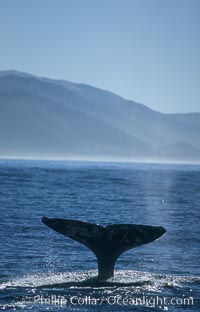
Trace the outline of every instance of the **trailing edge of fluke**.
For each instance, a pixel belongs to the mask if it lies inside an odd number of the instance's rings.
[[[131,224],[115,224],[104,227],[99,225],[80,221],[65,219],[51,218],[43,217],[42,222],[52,229],[62,234],[83,244],[93,251],[97,258],[98,264],[98,277],[100,280],[104,280],[114,276],[114,268],[117,258],[127,250],[149,243],[161,237],[166,231],[163,227]]]

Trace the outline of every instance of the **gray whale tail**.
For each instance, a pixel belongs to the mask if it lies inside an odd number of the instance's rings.
[[[98,278],[102,280],[107,279],[114,276],[114,268],[117,258],[123,253],[128,250],[151,242],[161,237],[166,231],[163,227],[131,224],[115,224],[104,227],[99,225],[80,221],[65,219],[51,218],[43,217],[42,222],[52,229],[62,234],[83,244],[93,251],[97,258],[98,262]]]

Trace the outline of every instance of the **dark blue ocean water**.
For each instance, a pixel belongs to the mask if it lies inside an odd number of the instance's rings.
[[[74,311],[200,311],[200,166],[193,165],[133,164],[50,161],[28,161],[0,160],[0,240],[1,244],[0,261],[0,309],[8,311],[19,310],[42,311],[60,311],[64,309]],[[84,287],[80,285],[80,281],[96,275],[97,263],[95,257],[90,250],[77,242],[70,240],[46,227],[41,221],[42,216],[76,219],[106,225],[114,223],[127,223],[165,226],[167,233],[160,240],[131,250],[122,255],[117,261],[115,278],[111,279],[112,285]],[[73,282],[73,286],[62,286],[68,282]]]

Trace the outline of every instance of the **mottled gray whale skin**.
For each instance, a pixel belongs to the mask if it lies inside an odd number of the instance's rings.
[[[93,251],[97,258],[98,264],[98,277],[100,280],[104,280],[114,276],[114,268],[117,258],[123,253],[128,250],[151,242],[161,237],[166,231],[163,227],[133,224],[115,224],[104,227],[99,225],[80,221],[65,219],[51,218],[43,217],[42,222],[52,229],[62,234],[83,244]]]

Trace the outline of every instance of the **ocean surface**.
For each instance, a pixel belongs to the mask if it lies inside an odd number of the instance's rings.
[[[193,165],[104,163],[84,162],[0,160],[0,300],[0,309],[7,311],[61,311],[65,310],[73,311],[200,311],[200,166]],[[97,262],[93,253],[83,245],[49,229],[41,222],[42,216],[81,220],[99,224],[104,226],[114,223],[127,223],[163,226],[168,231],[161,239],[146,245],[131,250],[123,254],[117,261],[115,275],[104,285],[81,285],[81,282],[97,275]]]

